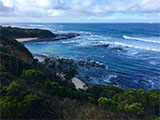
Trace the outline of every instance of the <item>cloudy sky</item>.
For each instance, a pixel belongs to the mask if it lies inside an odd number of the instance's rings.
[[[60,22],[58,23],[64,22],[68,23],[69,22],[74,23],[74,22],[78,23],[87,22],[118,22],[116,23],[125,22],[160,22],[160,0],[0,0],[0,22]]]

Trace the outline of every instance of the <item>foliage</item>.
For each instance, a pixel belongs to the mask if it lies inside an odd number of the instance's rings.
[[[20,75],[22,72],[22,70],[30,68],[30,65],[21,60],[19,57],[6,53],[0,52],[0,62],[2,70],[1,68],[0,71],[1,72],[7,72],[16,76]]]
[[[140,115],[144,114],[144,108],[142,108],[142,104],[138,103],[133,103],[130,105],[126,104],[124,108],[124,109],[126,112],[135,113],[138,115]]]
[[[57,82],[51,81],[47,77],[43,72],[35,70],[25,70],[17,82],[9,82],[6,86],[2,86],[0,102],[1,111],[1,118],[6,119],[10,118],[14,119],[27,118],[34,118],[38,119],[42,118],[49,119],[62,119],[66,118],[77,119],[132,119],[130,118],[137,119],[142,119],[142,118],[146,119],[153,118],[158,119],[159,111],[159,101],[160,95],[154,92],[146,92],[143,90],[137,90],[133,89],[125,90],[121,90],[120,88],[107,86],[104,85],[89,87],[87,91],[73,89],[68,87],[62,86]],[[7,75],[14,79],[17,78],[7,73],[2,73],[3,76]],[[65,102],[64,103],[65,98],[69,100],[71,104]],[[69,111],[69,110],[75,111],[73,115]]]
[[[46,62],[44,63],[46,67],[47,66],[51,71],[55,72],[60,75],[64,75],[64,78],[67,80],[69,80],[73,78],[77,73],[76,68],[77,68],[76,65],[74,65],[72,61],[68,61],[62,58],[63,59],[52,60],[48,58],[44,60]]]
[[[13,75],[9,73],[5,72],[0,72],[0,87],[7,86],[13,81],[16,80],[16,77]]]
[[[102,97],[98,100],[98,102],[99,106],[103,106],[109,108],[110,111],[111,109],[111,111],[116,113],[120,113],[122,109],[122,106],[118,103],[109,98],[110,99]]]
[[[12,37],[16,38],[20,38],[31,37],[29,38],[33,37],[46,38],[52,37],[56,37],[53,33],[47,30],[32,29],[26,29],[18,28],[14,27],[16,28],[10,27],[4,27],[0,26],[1,32],[4,36]]]
[[[21,76],[21,79],[23,79],[25,83],[32,87],[39,88],[41,88],[47,79],[47,77],[43,72],[34,70],[24,70]]]
[[[95,98],[97,102],[99,98],[102,97],[112,98],[116,93],[120,93],[124,91],[123,90],[117,87],[110,87],[106,85],[102,85],[98,86],[93,86],[88,88],[87,91],[89,93],[93,94],[94,100]]]
[[[31,64],[33,62],[33,58],[32,54],[28,51],[28,49],[24,47],[24,45],[20,43],[13,38],[11,38],[7,37],[2,34],[1,36],[0,45],[0,50],[1,50],[0,52],[9,54],[10,55],[21,58],[21,60],[24,62],[28,62],[26,63]]]
[[[59,107],[55,104],[59,103],[57,101],[55,102],[51,99],[48,98],[47,101],[45,97],[42,97],[27,90],[24,90],[24,87],[20,86],[21,85],[15,82],[13,82],[8,86],[3,88],[3,90],[1,91],[0,106],[0,117],[4,119],[32,119],[46,118],[51,119],[57,119],[61,113],[59,111],[57,114],[56,110],[57,111],[55,107]],[[49,108],[52,107],[52,109]]]

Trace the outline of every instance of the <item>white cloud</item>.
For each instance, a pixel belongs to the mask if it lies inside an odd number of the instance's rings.
[[[93,8],[93,12],[96,13],[102,13],[103,12],[103,8],[102,10],[101,7],[97,5],[96,4]]]
[[[61,10],[57,10],[49,9],[48,12],[49,15],[52,16],[60,16],[64,14],[65,13]]]
[[[13,15],[18,16],[43,17],[43,16],[48,17],[62,16],[71,17],[107,17],[112,14],[118,13],[129,14],[154,14],[156,17],[160,12],[160,0],[0,0],[0,15],[8,16]],[[8,12],[8,11],[12,11],[13,12]]]
[[[3,5],[7,7],[13,7],[14,5],[14,0],[2,0]]]

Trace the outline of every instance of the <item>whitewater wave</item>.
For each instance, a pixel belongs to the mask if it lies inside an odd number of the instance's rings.
[[[34,24],[30,24],[29,26],[34,27],[41,27],[45,25],[38,24],[40,25],[36,24],[38,25]]]
[[[160,44],[160,41],[149,40],[141,38],[131,37],[124,35],[123,34],[123,38],[126,39],[130,39],[140,41],[153,43],[157,43]]]
[[[60,34],[63,33],[61,34],[66,33],[66,34],[69,33],[76,33],[82,35],[91,35],[91,33],[90,32],[80,31],[69,31],[59,30],[55,30],[57,31],[53,31]]]
[[[95,41],[94,39],[94,43],[92,40],[87,42],[82,40],[81,41],[77,40],[73,40],[71,41],[62,41],[63,44],[77,44],[77,46],[87,46],[92,45],[90,46],[94,46],[98,45],[96,46],[107,45],[114,45],[119,46],[132,48],[137,49],[146,50],[151,51],[160,52],[160,49],[158,49],[146,47],[137,46],[128,44],[115,41],[116,42],[105,41],[101,40],[103,41]]]
[[[108,44],[121,46],[128,47],[136,49],[146,50],[151,51],[160,52],[160,49],[149,48],[145,47],[145,48],[138,46],[134,46],[132,45],[119,42],[113,42],[103,41],[98,42],[101,44],[99,45]]]
[[[80,41],[62,41],[63,44],[67,44],[74,43],[80,43]]]

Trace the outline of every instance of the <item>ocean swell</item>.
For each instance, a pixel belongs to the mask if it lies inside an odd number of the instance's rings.
[[[128,39],[140,41],[153,43],[157,43],[160,44],[160,41],[149,40],[141,38],[131,37],[124,35],[123,36],[124,39]]]
[[[107,44],[116,45],[121,46],[128,47],[136,49],[146,50],[151,51],[160,52],[160,49],[156,49],[147,47],[144,47],[136,46],[124,43],[118,42],[110,42],[100,41],[100,43]]]

